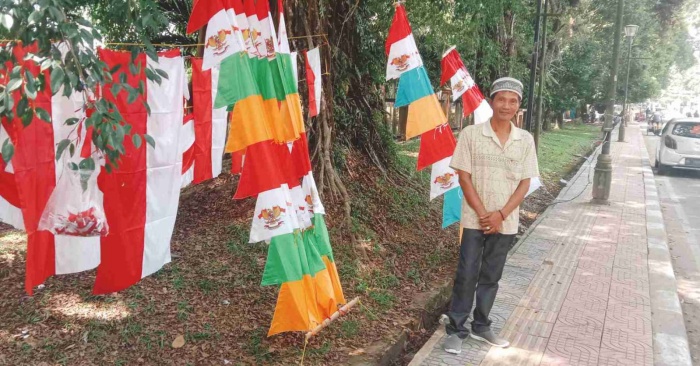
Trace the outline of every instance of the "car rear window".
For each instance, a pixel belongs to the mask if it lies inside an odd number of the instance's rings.
[[[671,134],[682,137],[696,138],[700,139],[700,123],[696,122],[680,122],[675,125]]]

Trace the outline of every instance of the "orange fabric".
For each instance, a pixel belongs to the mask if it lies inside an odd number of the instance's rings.
[[[434,129],[438,126],[447,123],[447,118],[442,109],[436,95],[432,94],[417,100],[410,104],[409,107],[406,130],[406,139],[408,139],[421,135],[426,132]]]
[[[323,320],[318,311],[316,304],[314,279],[308,275],[304,275],[302,280],[282,284],[278,297],[276,308],[268,334],[270,336],[284,332],[297,331],[309,331],[321,324]]]
[[[253,95],[240,101],[235,104],[231,118],[230,129],[226,146],[224,151],[229,153],[243,150],[249,146],[264,141],[269,140],[272,136],[268,128],[267,115],[264,110],[262,96],[258,95]]]
[[[335,263],[331,261],[327,256],[323,256],[322,259],[327,268],[330,278],[332,286],[334,292],[335,302],[338,304],[346,304],[347,302],[344,295]]]
[[[299,138],[301,134],[305,133],[305,128],[302,115],[301,104],[298,94],[289,94],[286,96],[286,100],[282,101],[280,105],[280,114],[282,119],[281,123],[285,126],[290,126],[292,130],[293,139],[285,141],[287,142],[291,142]]]

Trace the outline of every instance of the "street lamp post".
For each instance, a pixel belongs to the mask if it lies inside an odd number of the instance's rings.
[[[612,178],[612,159],[610,155],[611,134],[613,129],[614,110],[617,82],[617,76],[619,65],[619,60],[624,4],[624,0],[618,0],[617,17],[615,26],[615,30],[613,56],[611,64],[611,78],[608,91],[607,102],[605,113],[605,122],[603,130],[605,133],[605,138],[602,149],[597,161],[594,174],[594,180],[592,189],[593,203],[607,204],[610,194]]]
[[[631,56],[633,40],[636,34],[639,27],[636,25],[626,25],[624,31],[626,36],[628,40],[629,48],[627,58],[627,72],[625,90],[625,97],[623,106],[622,115],[619,131],[618,142],[625,142],[626,123],[628,116],[628,97],[629,81],[631,61]]]

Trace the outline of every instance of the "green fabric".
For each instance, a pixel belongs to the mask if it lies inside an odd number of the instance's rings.
[[[277,54],[275,61],[276,66],[279,70],[283,87],[284,87],[285,95],[294,94],[298,94],[298,85],[295,79],[294,74],[295,71],[290,54]]]
[[[308,232],[315,237],[314,243],[317,249],[321,256],[327,256],[331,262],[334,262],[334,258],[332,248],[330,244],[330,240],[328,230],[326,225],[325,220],[322,214],[315,214],[313,220],[314,228],[308,231]]]
[[[253,71],[256,83],[264,100],[277,99],[277,91],[275,83],[275,78],[273,74],[270,62],[266,59],[251,59],[251,68]]]
[[[245,53],[240,52],[224,59],[221,63],[218,82],[216,99],[214,104],[214,108],[220,108],[230,106],[252,95],[256,95],[260,94],[258,90],[248,57]]]
[[[270,245],[268,251],[268,256],[263,275],[261,286],[278,285],[287,282],[298,281],[302,279],[303,275],[309,275],[313,276],[326,268],[321,256],[316,247],[311,241],[316,240],[312,235],[307,238],[303,237],[301,232],[297,231],[295,233],[277,236],[271,239]]]

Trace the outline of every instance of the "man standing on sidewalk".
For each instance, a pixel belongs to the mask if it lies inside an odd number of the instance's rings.
[[[490,102],[494,114],[491,120],[483,124],[465,127],[461,134],[450,166],[457,171],[466,203],[462,205],[461,225],[463,229],[459,261],[452,294],[452,300],[448,314],[449,322],[446,326],[447,337],[444,344],[445,351],[457,354],[461,352],[462,340],[468,336],[498,347],[508,347],[510,342],[495,335],[490,326],[489,314],[494,302],[508,253],[519,227],[519,207],[528,192],[531,178],[539,177],[538,166],[534,140],[529,133],[514,126],[511,121],[518,111],[522,100],[522,83],[512,78],[501,78],[494,82],[491,89]],[[471,333],[466,325],[476,294]]]

